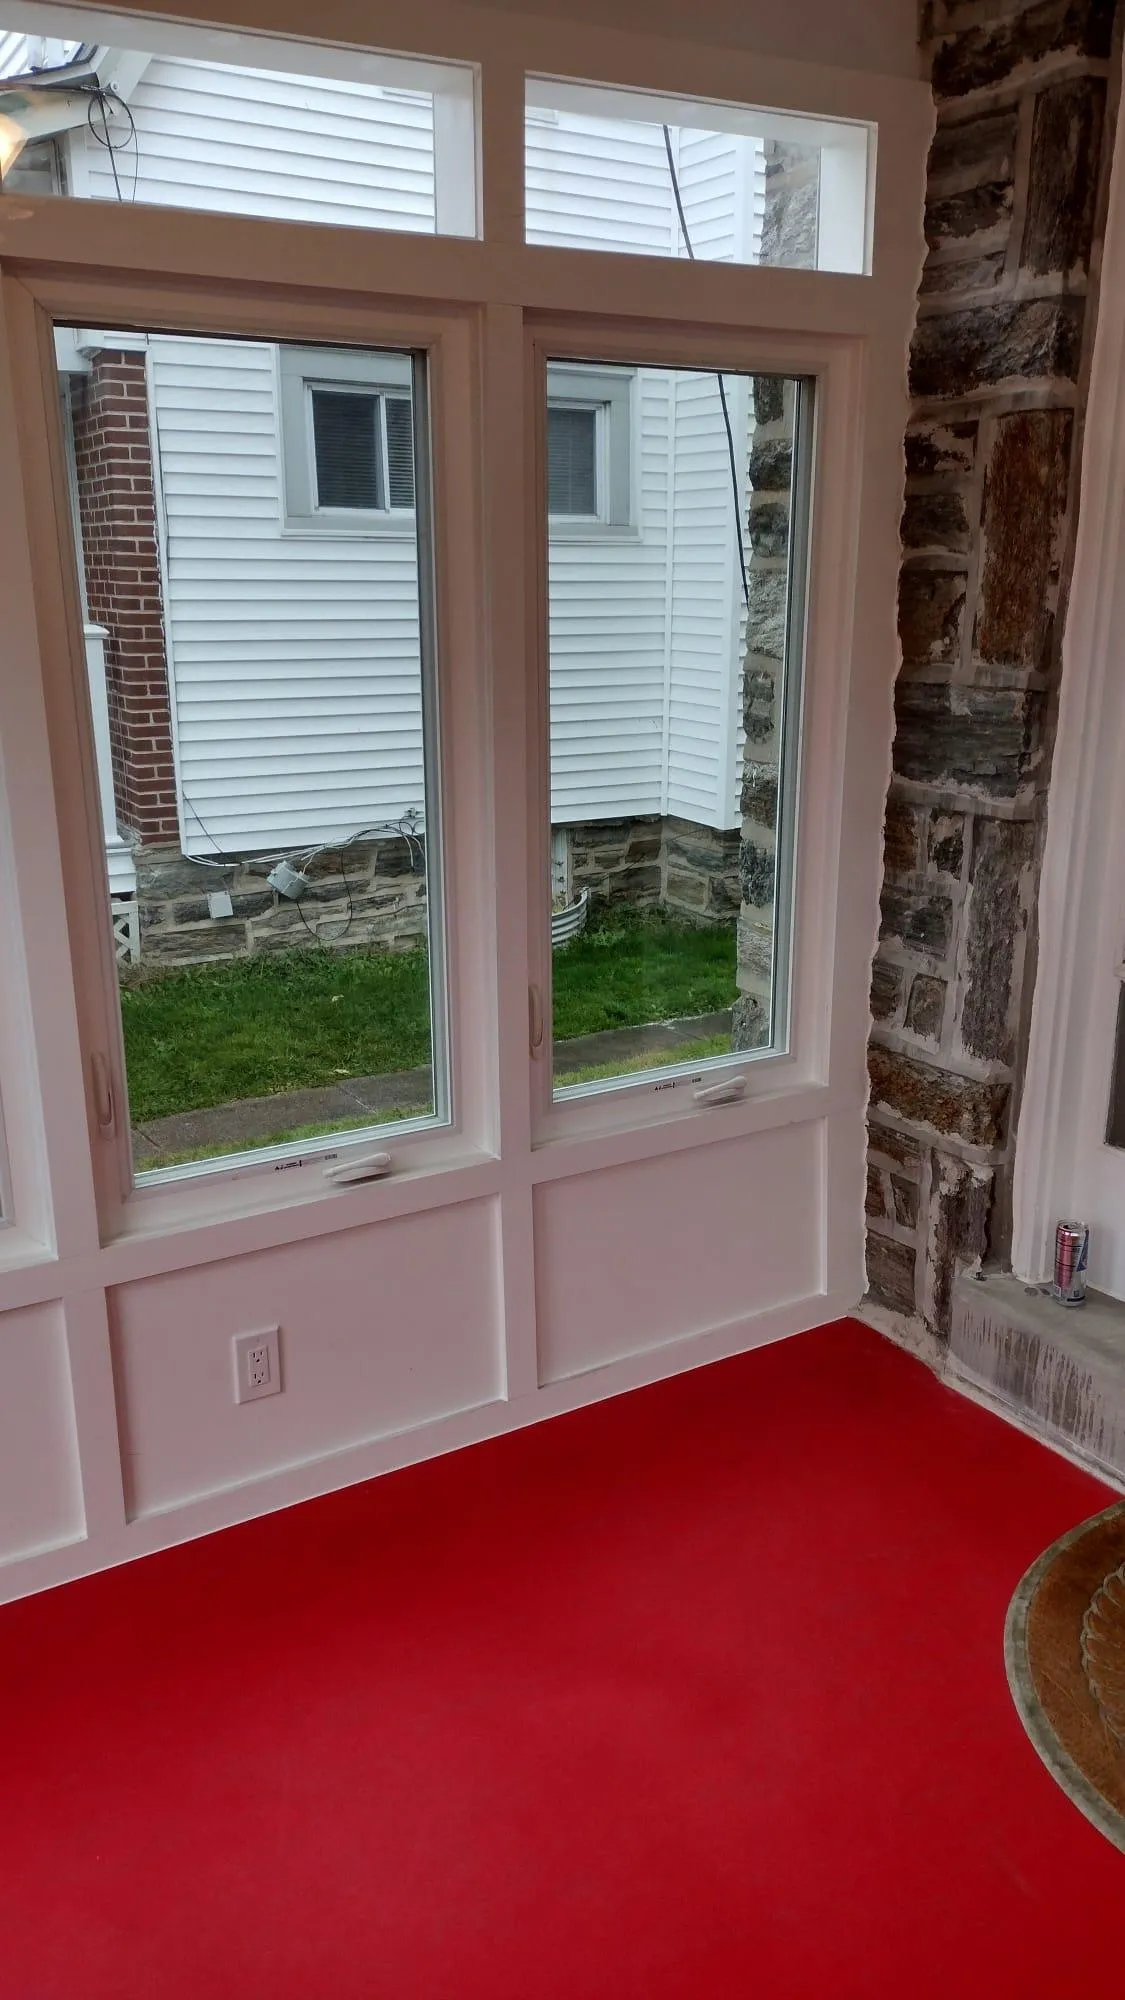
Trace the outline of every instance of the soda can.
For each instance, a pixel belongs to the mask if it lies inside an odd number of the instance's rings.
[[[1055,1240],[1054,1276],[1051,1288],[1052,1296],[1059,1302],[1068,1306],[1083,1305],[1086,1295],[1086,1278],[1090,1232],[1088,1225],[1072,1221],[1061,1221],[1057,1224]]]

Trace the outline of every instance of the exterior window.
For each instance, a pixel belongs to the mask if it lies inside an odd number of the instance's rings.
[[[551,537],[585,537],[632,531],[633,521],[632,435],[635,371],[586,364],[552,363],[548,367],[547,448],[548,513]]]
[[[411,416],[409,399],[330,388],[310,388],[317,510],[380,511],[410,511],[414,506],[414,492]]]
[[[598,471],[598,441],[599,413],[596,408],[584,408],[558,404],[548,407],[548,511],[552,518],[597,518],[601,512]]]
[[[138,1182],[258,1160],[278,1165],[339,1135],[447,1121],[440,853],[427,570],[419,551],[431,532],[424,474],[414,483],[428,435],[424,365],[410,353],[281,349],[282,421],[277,416],[278,351],[273,345],[193,335],[97,333],[64,329],[57,336],[86,627],[86,654],[117,954],[131,1163]],[[284,490],[315,540],[294,546],[278,504]],[[388,519],[398,510],[397,533],[356,540],[353,523]]]
[[[630,385],[637,415],[638,525],[630,545],[600,549],[559,538],[560,522],[603,515],[601,479],[614,479],[612,427],[625,403],[606,403],[606,373],[597,363],[549,362],[548,397],[565,381],[568,404],[548,404],[550,824],[554,1095],[559,1100],[624,1083],[705,1083],[712,1065],[787,1051],[806,523],[807,385],[794,378],[650,367],[634,370]]]
[[[409,358],[361,352],[281,348],[279,358],[280,413],[286,528],[298,533],[412,533],[414,478]]]

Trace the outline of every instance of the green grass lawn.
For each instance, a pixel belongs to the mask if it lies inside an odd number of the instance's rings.
[[[426,950],[337,952],[313,947],[154,974],[124,977],[122,1004],[131,1114],[134,1124],[178,1112],[419,1066],[431,1059]],[[736,995],[734,928],[698,929],[654,912],[607,914],[554,957],[554,1034],[557,1041],[611,1029],[699,1015],[731,1005]]]

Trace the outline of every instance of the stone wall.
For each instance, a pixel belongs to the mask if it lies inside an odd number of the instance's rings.
[[[144,352],[105,350],[92,353],[89,375],[70,377],[78,502],[89,614],[106,632],[106,679],[115,794],[119,823],[142,840],[160,842],[177,837],[178,821],[146,377]]]
[[[733,922],[739,907],[739,832],[717,830],[674,816],[647,815],[638,817],[580,823],[567,827],[571,894],[588,889],[594,902],[652,909],[663,906],[676,914],[703,923]]]
[[[907,439],[894,771],[887,806],[882,922],[872,987],[868,1272],[871,1316],[901,1337],[948,1339],[955,1270],[1007,1256],[1013,1140],[1034,971],[1034,922],[1066,599],[1074,538],[1084,401],[1116,70],[1113,0],[1040,0],[1020,6],[933,0],[922,17],[939,115],[927,186],[927,257],[909,368],[915,415]]]
[[[426,938],[426,882],[420,845],[396,836],[320,854],[304,866],[311,883],[298,903],[277,894],[266,881],[276,858],[246,859],[222,868],[184,858],[177,845],[153,846],[136,851],[141,966],[183,965],[318,944],[341,949],[375,945],[402,950]],[[206,898],[216,890],[230,893],[233,915],[213,918]]]
[[[796,384],[781,377],[759,376],[752,383],[755,426],[750,458],[750,497],[747,578],[747,643],[742,677],[745,742],[741,802],[737,976],[739,992],[732,1019],[732,1046],[737,1049],[759,1048],[770,1039],[772,1022],[776,853],[784,679],[787,633],[790,517]],[[803,231],[808,217],[798,204],[785,211],[795,231]]]

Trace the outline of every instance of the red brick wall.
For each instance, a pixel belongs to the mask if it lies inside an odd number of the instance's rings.
[[[73,413],[78,492],[90,620],[108,630],[106,649],[108,701],[118,823],[146,842],[179,839],[145,364],[143,353],[107,350],[93,354],[90,375],[73,378]]]

